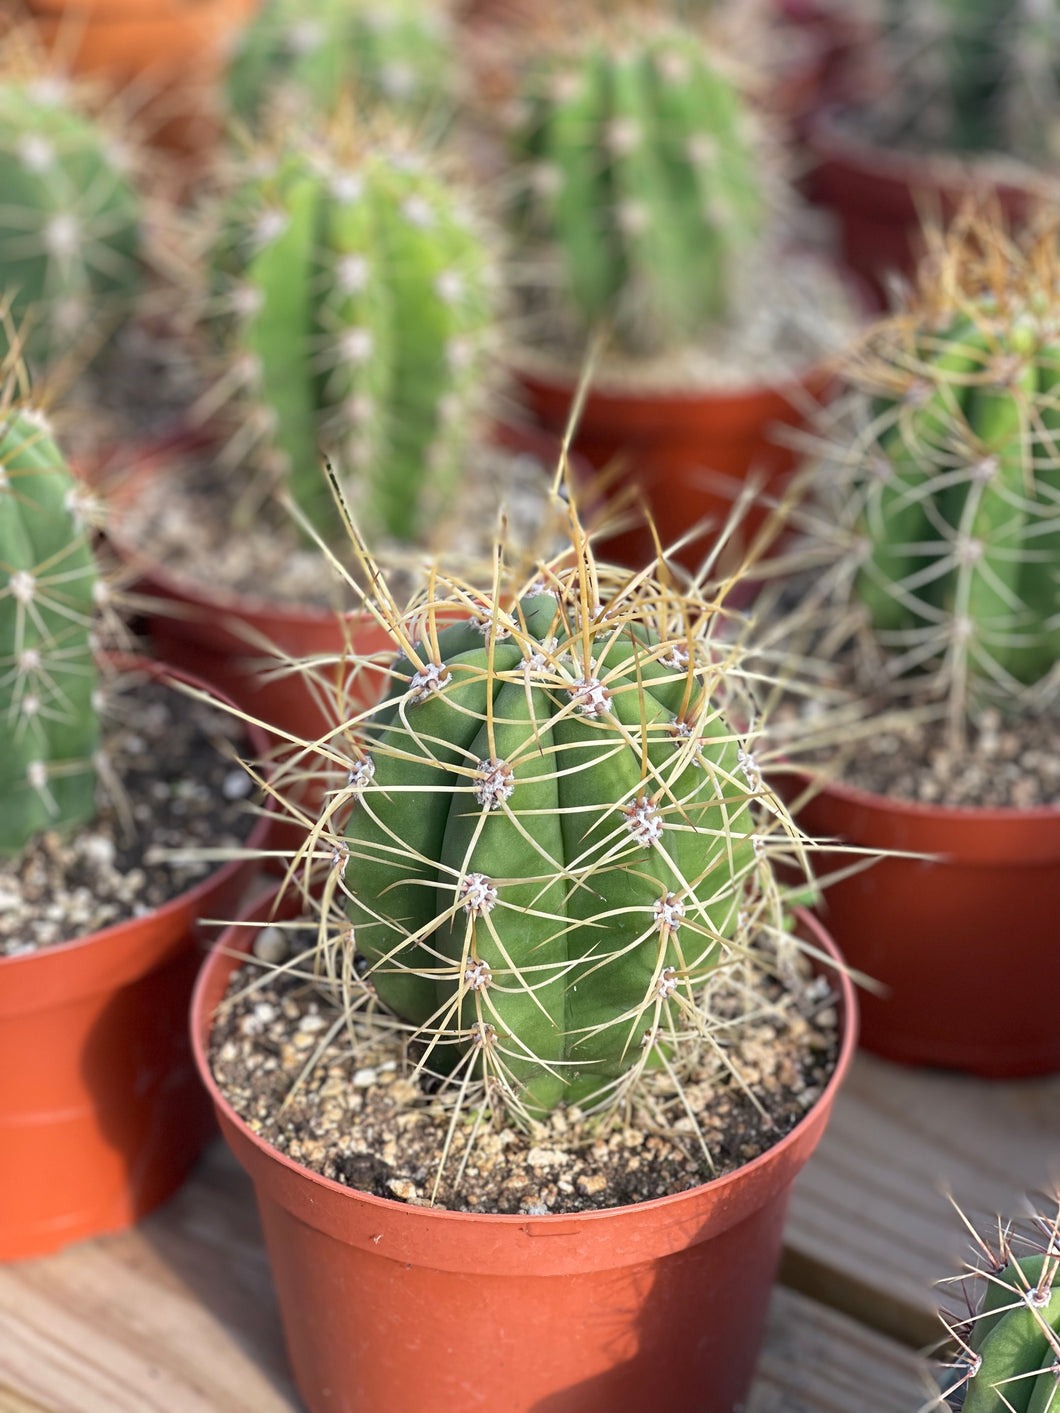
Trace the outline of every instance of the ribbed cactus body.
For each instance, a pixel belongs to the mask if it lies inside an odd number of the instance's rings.
[[[356,513],[368,530],[411,541],[431,524],[450,502],[482,401],[484,364],[494,324],[492,268],[485,241],[456,194],[419,162],[381,151],[342,169],[310,155],[291,156],[239,194],[232,207],[234,222],[224,238],[237,349],[242,351],[249,392],[259,401],[258,425],[275,464],[311,521],[328,537],[337,527],[336,510],[321,470],[321,454],[330,456]]]
[[[962,1413],[1048,1413],[1060,1403],[1060,1287],[1055,1283],[1056,1257],[1024,1256],[1009,1264],[986,1287],[968,1343],[981,1362],[975,1375],[967,1383]]]
[[[699,993],[761,891],[762,858],[754,808],[761,789],[752,761],[711,694],[717,680],[675,642],[662,642],[635,616],[597,614],[591,625],[570,616],[550,593],[524,599],[510,616],[487,608],[484,623],[455,623],[395,664],[395,694],[376,713],[365,755],[352,770],[346,877],[354,936],[381,999],[445,1053],[496,1079],[518,1111],[540,1115],[561,1101],[593,1106],[612,1098],[629,1070],[656,1066],[703,1026]]]
[[[87,534],[79,516],[77,484],[39,415],[10,410],[0,413],[0,722],[3,734],[0,755],[0,854],[17,853],[33,835],[45,829],[68,830],[94,814],[95,756],[99,742],[99,715],[96,701],[97,675],[90,638],[97,574]]]
[[[569,296],[587,325],[608,320],[620,341],[634,351],[666,349],[690,340],[727,310],[735,261],[758,236],[764,214],[763,192],[741,99],[729,80],[708,60],[700,40],[678,29],[639,40],[593,44],[581,58],[542,61],[529,73],[519,105],[513,145],[519,194],[515,210],[517,233],[529,248],[540,245],[558,250]]]
[[[41,358],[60,351],[86,333],[94,316],[131,303],[140,288],[140,204],[127,172],[127,158],[122,149],[88,119],[67,106],[60,92],[47,82],[27,83],[0,82],[0,288],[13,299],[12,312],[17,325],[28,312],[32,317],[30,351]]]
[[[350,92],[361,105],[389,107],[411,117],[443,117],[453,102],[454,62],[450,29],[441,6],[429,0],[269,0],[245,32],[229,74],[229,95],[233,110],[247,120],[280,94],[311,111],[330,113],[345,92]]]

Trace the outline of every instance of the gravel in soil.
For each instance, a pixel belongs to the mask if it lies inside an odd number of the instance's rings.
[[[56,942],[68,941],[148,912],[185,891],[221,865],[213,860],[165,861],[159,851],[234,848],[244,843],[256,819],[250,805],[252,782],[233,757],[247,748],[241,723],[221,709],[197,702],[160,683],[137,681],[112,694],[113,720],[104,733],[105,777],[113,786],[101,785],[99,811],[94,821],[66,838],[52,832],[39,836],[16,858],[0,862],[0,957],[16,956]]]
[[[461,1211],[518,1214],[568,1213],[620,1206],[682,1191],[740,1167],[766,1151],[801,1120],[821,1094],[834,1069],[839,1044],[835,996],[799,953],[791,957],[785,984],[743,966],[711,984],[710,1010],[719,1020],[719,1050],[708,1050],[685,1081],[683,1100],[664,1072],[650,1075],[636,1103],[593,1118],[562,1108],[527,1132],[487,1115],[476,1126],[474,1109],[459,1116],[449,1157],[442,1167],[453,1114],[452,1103],[420,1082],[401,1036],[376,1024],[352,1041],[326,981],[275,968],[293,935],[270,927],[259,934],[254,951],[268,960],[250,960],[234,972],[212,1034],[210,1054],[213,1074],[229,1102],[256,1133],[300,1165],[352,1188],[413,1205],[430,1205],[436,1176],[442,1170],[434,1205]],[[714,1164],[706,1159],[689,1110],[695,1117]]]

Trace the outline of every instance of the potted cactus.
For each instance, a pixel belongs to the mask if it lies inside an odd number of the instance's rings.
[[[778,192],[768,179],[769,160],[752,135],[754,116],[719,61],[696,32],[635,10],[586,27],[570,47],[534,56],[511,108],[510,224],[513,232],[513,280],[520,299],[520,346],[514,361],[529,404],[545,427],[562,432],[570,415],[581,361],[592,330],[603,328],[612,340],[598,359],[575,445],[600,470],[626,458],[626,470],[614,485],[635,507],[629,532],[608,544],[608,553],[634,565],[653,559],[656,545],[643,513],[649,511],[663,543],[674,544],[708,515],[716,535],[752,468],[770,486],[792,466],[792,454],[771,436],[775,424],[800,425],[807,405],[828,381],[820,361],[839,335],[824,310],[848,317],[842,291],[814,261],[784,260],[775,247],[782,238],[767,218]],[[680,553],[687,565],[697,565],[708,542],[701,534]],[[787,278],[775,277],[779,260]]]
[[[11,389],[0,400],[0,768],[0,897],[0,1260],[21,1259],[127,1224],[166,1198],[184,1176],[210,1131],[209,1115],[191,1065],[182,1022],[197,964],[197,919],[237,905],[254,867],[250,853],[219,866],[204,861],[167,865],[150,856],[198,818],[198,838],[257,848],[265,838],[264,818],[247,830],[234,801],[215,800],[208,816],[193,803],[209,773],[206,716],[201,710],[180,729],[165,668],[124,655],[98,658],[93,618],[108,603],[107,584],[94,561],[85,493],[72,476],[40,413]],[[110,709],[135,713],[135,725],[122,731]],[[116,694],[117,679],[135,679],[128,693]],[[174,752],[158,761],[143,753],[163,747]],[[250,745],[260,753],[265,739],[251,730]],[[109,803],[100,792],[101,779],[112,787]]]
[[[309,1039],[342,1119],[324,1142],[287,1110],[287,1079],[265,1096],[240,1081],[243,996],[258,1002],[261,983],[286,973],[233,977],[248,950],[267,957],[298,900],[263,905],[217,945],[192,1006],[197,1052],[227,1139],[256,1182],[295,1375],[307,1407],[388,1412],[480,1400],[516,1413],[556,1406],[623,1413],[656,1396],[668,1409],[717,1413],[737,1407],[750,1381],[790,1183],[819,1137],[851,1046],[854,1000],[825,935],[809,922],[803,934],[825,983],[800,966],[772,863],[800,843],[781,803],[763,792],[748,739],[737,727],[746,693],[736,646],[713,643],[708,617],[652,579],[597,567],[575,516],[563,556],[538,566],[540,578],[512,584],[502,562],[493,591],[475,592],[436,569],[429,594],[384,615],[394,645],[387,690],[372,711],[356,710],[324,744],[341,775],[311,842],[327,876],[309,921],[309,957],[292,937],[287,972],[322,977]],[[535,1197],[528,1181],[568,1138],[602,1149],[642,1102],[687,1104],[685,1133],[702,1135],[691,1078],[723,1026],[732,1058],[738,1021],[723,1021],[711,983],[743,964],[750,992],[773,970],[843,1014],[837,1065],[793,1128],[712,1181],[684,1177],[674,1191],[620,1206],[597,1175]],[[347,1122],[361,1108],[325,1042],[338,1035],[363,1087],[380,1079],[395,1128],[360,1147]],[[439,1160],[405,1180],[391,1167],[383,1183],[352,1156],[340,1182],[326,1154],[391,1153],[388,1164],[417,1149],[430,1110]],[[514,1206],[503,1204],[513,1185],[467,1189],[482,1139],[489,1153],[516,1144]],[[394,1059],[359,1059],[385,1036]],[[467,1329],[490,1357],[468,1359]]]
[[[856,846],[904,851],[919,857],[886,859],[826,890],[827,917],[853,965],[886,984],[886,994],[864,998],[863,1042],[893,1059],[963,1068],[992,1077],[1036,1074],[1060,1068],[1060,1035],[1039,978],[1048,967],[1060,897],[1060,782],[1055,778],[1060,672],[1060,445],[1056,440],[1057,229],[1051,224],[1018,244],[994,223],[961,223],[921,271],[919,288],[901,311],[872,330],[844,372],[853,388],[852,415],[822,459],[824,507],[816,524],[841,528],[832,573],[819,572],[800,613],[812,626],[811,652],[825,659],[818,673],[870,718],[818,764],[825,785],[799,812],[806,828]],[[1022,1001],[1015,1013],[999,1005],[989,978],[1001,960]],[[908,714],[897,728],[882,719],[900,708]]]

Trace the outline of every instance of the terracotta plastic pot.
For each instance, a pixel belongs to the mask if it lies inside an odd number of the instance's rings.
[[[786,385],[694,394],[643,394],[590,390],[574,442],[575,450],[597,471],[619,472],[608,479],[606,492],[630,527],[601,541],[598,554],[633,569],[655,560],[655,544],[647,525],[649,516],[666,548],[703,520],[710,524],[675,556],[684,566],[695,570],[730,513],[750,474],[762,476],[764,492],[775,492],[795,465],[796,453],[775,438],[778,427],[805,427],[807,408],[824,396],[832,379],[829,370],[821,365]],[[575,381],[558,376],[550,378],[523,368],[516,370],[527,404],[540,424],[556,437],[565,433],[575,393]],[[764,508],[752,508],[732,542],[735,555],[766,519]]]
[[[949,808],[897,801],[840,785],[830,785],[799,809],[799,822],[808,833],[864,847],[935,855],[937,860],[885,859],[827,889],[822,913],[848,964],[887,985],[888,995],[861,994],[862,1044],[887,1058],[908,1063],[950,1067],[992,1078],[1014,1078],[1060,1071],[1060,1029],[1053,980],[1060,937],[1060,808],[1002,809]],[[834,854],[818,862],[818,873],[851,865],[852,855]],[[791,798],[796,788],[782,777],[777,782]]]
[[[0,1261],[39,1256],[86,1237],[126,1227],[163,1201],[179,1186],[214,1127],[209,1103],[196,1074],[187,1035],[186,1010],[203,952],[197,918],[229,915],[240,905],[256,865],[250,860],[229,862],[159,909],[80,938],[0,960]],[[137,659],[121,662],[157,680],[169,674],[200,684],[159,664]],[[271,822],[263,818],[254,825],[247,848],[265,845]],[[253,731],[250,744],[257,754],[265,749],[263,733]]]
[[[881,307],[886,307],[887,276],[892,273],[911,275],[924,251],[923,222],[949,221],[969,199],[996,200],[1007,220],[1016,225],[1025,221],[1037,202],[1057,198],[1057,186],[1029,174],[1026,186],[998,182],[988,166],[949,156],[925,156],[875,147],[845,133],[839,109],[823,111],[808,125],[807,142],[815,164],[809,186],[814,200],[836,212],[844,260],[872,289]]]
[[[840,976],[843,1047],[836,1073],[821,1098],[796,1128],[767,1153],[732,1175],[670,1197],[617,1209],[566,1216],[477,1215],[412,1207],[357,1192],[310,1173],[272,1149],[236,1116],[214,1083],[206,1058],[211,1019],[240,953],[250,947],[255,932],[243,926],[221,939],[203,971],[193,1004],[193,1042],[226,1139],[255,1183],[295,1378],[310,1413],[457,1413],[491,1409],[512,1413],[632,1413],[655,1407],[671,1413],[733,1413],[745,1396],[758,1352],[791,1184],[823,1133],[836,1090],[850,1062],[856,1024],[852,987]],[[818,924],[806,917],[802,923],[818,947],[836,955]]]

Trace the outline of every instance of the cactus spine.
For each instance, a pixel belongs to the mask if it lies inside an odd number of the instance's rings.
[[[513,145],[517,193],[513,214],[517,236],[528,253],[558,251],[565,290],[586,325],[609,320],[618,341],[631,352],[653,352],[680,346],[726,312],[736,258],[758,236],[764,218],[764,198],[747,129],[748,116],[734,87],[707,57],[701,40],[674,26],[639,37],[597,38],[580,57],[541,60],[529,73],[516,109]]]
[[[98,578],[83,515],[84,498],[39,412],[9,406],[0,411],[0,720],[3,724],[3,748],[0,752],[0,854],[17,853],[33,835],[45,829],[68,830],[92,817],[95,806],[95,757],[99,744],[98,682],[91,633]]]
[[[351,504],[370,531],[413,541],[446,508],[458,483],[466,448],[481,408],[486,359],[494,326],[494,283],[488,245],[459,196],[414,155],[377,149],[344,164],[323,152],[289,153],[237,193],[223,247],[228,254],[225,306],[236,313],[234,335],[247,392],[259,405],[251,420],[265,454],[314,525],[327,537],[339,528],[333,501],[321,471],[320,453],[332,455]]]
[[[129,307],[140,289],[140,202],[128,175],[129,158],[126,149],[68,103],[61,85],[43,78],[35,82],[0,82],[0,285],[12,299],[11,313],[17,325],[30,315],[29,353],[44,360],[78,338],[108,305]]]
[[[792,821],[762,786],[749,746],[726,713],[740,686],[735,648],[720,666],[706,639],[672,632],[686,607],[645,576],[603,588],[580,540],[574,569],[550,573],[505,608],[499,596],[482,595],[471,619],[467,592],[437,593],[426,614],[405,619],[395,634],[405,646],[392,671],[393,691],[369,717],[364,751],[349,764],[346,887],[354,941],[380,998],[419,1033],[440,1066],[483,1078],[519,1118],[539,1116],[562,1102],[595,1108],[617,1101],[645,1069],[678,1062],[684,1047],[711,1032],[702,987],[714,970],[740,952],[757,923],[780,926],[779,896],[769,863],[770,831],[796,838]]]

